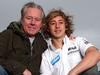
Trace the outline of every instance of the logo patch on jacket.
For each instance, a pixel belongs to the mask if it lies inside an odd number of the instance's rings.
[[[54,65],[60,60],[60,55],[57,55],[53,60],[52,58],[51,64]]]
[[[73,47],[69,47],[68,50],[68,55],[74,53],[79,52],[79,49],[75,46],[71,46]]]
[[[84,43],[87,44],[89,43],[89,41],[85,40],[84,39]]]
[[[71,46],[73,47],[69,47],[68,50],[68,51],[76,49],[76,46]]]

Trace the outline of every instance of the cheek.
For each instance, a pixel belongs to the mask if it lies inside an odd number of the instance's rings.
[[[24,19],[21,21],[23,26],[26,28],[30,23],[28,20]]]
[[[63,28],[62,26],[63,30],[67,30],[66,29],[65,25]]]
[[[38,26],[36,27],[40,29],[42,27],[42,23],[40,22],[36,24]]]
[[[60,27],[64,30],[66,30],[66,29],[65,25],[63,25]]]
[[[28,23],[24,22],[22,24],[24,31],[28,31]]]
[[[54,33],[55,28],[54,30],[54,28],[50,28],[47,30],[51,33]]]
[[[26,25],[31,23],[30,22],[30,21],[24,18],[23,20],[22,18],[22,23]]]
[[[48,30],[49,29],[51,31],[55,29],[55,27],[53,26],[49,26]]]
[[[28,28],[24,23],[23,28],[26,33],[28,30]]]

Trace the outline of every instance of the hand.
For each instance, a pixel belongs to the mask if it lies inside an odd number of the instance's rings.
[[[23,75],[32,75],[32,73],[27,69],[25,69],[23,73]]]
[[[70,40],[72,40],[76,38],[75,36],[71,34],[69,37]]]

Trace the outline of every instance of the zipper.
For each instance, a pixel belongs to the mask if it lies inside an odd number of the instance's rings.
[[[31,57],[33,54],[33,46],[31,44]]]

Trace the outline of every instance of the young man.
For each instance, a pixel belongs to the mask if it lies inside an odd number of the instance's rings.
[[[54,10],[52,11],[48,14],[46,18],[46,23],[47,21],[46,27],[44,32],[45,32],[47,36],[48,34],[50,38],[48,42],[48,49],[43,53],[41,67],[41,75],[81,75],[86,71],[96,65],[97,63],[100,59],[100,54],[94,45],[87,41],[85,38],[81,37],[76,37],[73,39],[69,39],[69,36],[72,34],[73,30],[72,26],[73,26],[71,18],[72,17],[68,15],[64,15],[66,14],[62,11],[60,10]],[[86,75],[99,75],[97,70],[97,68],[95,72],[91,71],[91,73],[83,74]]]
[[[2,75],[8,75],[6,74],[11,75],[40,75],[40,69],[41,57],[42,51],[43,53],[45,49],[46,51],[47,45],[47,44],[42,35],[41,34],[41,29],[44,23],[44,12],[41,6],[36,4],[32,2],[28,2],[30,3],[25,4],[22,9],[21,12],[21,18],[20,22],[14,22],[10,23],[10,24],[7,29],[0,33],[0,66],[1,64],[0,71],[2,72],[0,72]],[[2,73],[4,72],[4,74]],[[5,73],[4,71],[5,70]]]

